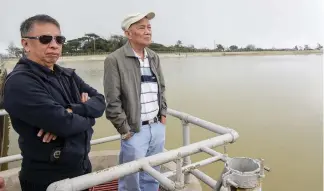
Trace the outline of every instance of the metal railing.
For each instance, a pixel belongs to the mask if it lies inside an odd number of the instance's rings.
[[[58,181],[51,184],[47,189],[47,191],[74,191],[87,189],[97,185],[105,183],[142,170],[145,171],[159,181],[162,187],[168,190],[182,190],[186,184],[190,184],[190,173],[212,188],[215,189],[218,182],[197,169],[199,167],[219,161],[225,162],[230,159],[227,155],[217,152],[211,148],[219,146],[224,146],[229,143],[233,143],[239,136],[235,130],[217,125],[182,112],[177,111],[172,109],[168,109],[168,114],[181,120],[183,128],[183,147],[161,153],[155,155],[119,165],[74,178]],[[220,134],[215,137],[191,144],[190,143],[190,131],[189,124],[193,124],[218,134]],[[164,173],[163,174],[155,170],[153,167],[167,163],[172,161],[176,161],[176,170]],[[190,155],[191,155],[202,152],[204,152],[212,156],[204,160],[191,164]],[[91,141],[91,145],[95,145],[120,139],[120,134],[108,137],[102,138]],[[20,154],[0,158],[0,164],[14,161],[21,160],[22,156]],[[6,111],[0,109],[0,115],[7,115]],[[175,182],[168,178],[172,176],[176,177]]]

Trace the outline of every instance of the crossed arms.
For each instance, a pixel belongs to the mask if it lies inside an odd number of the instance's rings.
[[[80,77],[76,76],[75,80],[79,81],[82,92],[87,93],[90,99],[82,103],[72,104],[69,108],[65,108],[54,99],[38,81],[27,73],[22,73],[9,79],[6,84],[4,94],[5,101],[4,102],[4,107],[11,116],[18,118],[27,123],[33,126],[42,128],[41,132],[38,135],[45,131],[63,138],[86,131],[87,129],[92,127],[95,123],[95,118],[99,117],[104,113],[105,105],[104,96],[100,94],[94,89],[84,82]]]

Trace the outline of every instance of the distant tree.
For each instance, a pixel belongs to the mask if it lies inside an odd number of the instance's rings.
[[[246,46],[245,50],[250,51],[254,51],[256,49],[255,45],[251,44],[250,44]]]
[[[312,49],[308,46],[310,45],[304,45],[304,50],[310,50]]]
[[[69,40],[64,44],[63,49],[63,53],[72,53],[70,54],[79,53],[90,53],[94,51],[97,52],[111,52],[123,46],[127,42],[127,38],[121,35],[113,35],[108,38],[101,37],[94,33],[86,33],[84,36],[74,39]],[[148,47],[155,51],[166,52],[166,51],[179,52],[179,54],[182,52],[188,52],[197,51],[206,52],[215,50],[218,51],[263,51],[267,50],[270,51],[274,50],[278,51],[297,50],[306,50],[311,48],[308,45],[302,46],[296,46],[293,48],[258,48],[253,44],[249,44],[245,47],[239,47],[236,45],[232,45],[228,47],[221,44],[213,44],[216,46],[212,49],[205,47],[197,48],[193,45],[183,45],[183,41],[179,40],[178,39],[174,45],[168,46],[159,43],[153,42]],[[13,46],[7,49],[11,51],[11,55],[17,55],[12,52],[15,52]],[[318,44],[316,49],[323,49],[322,45]]]
[[[225,49],[223,45],[219,44],[217,44],[216,47],[217,47],[216,50],[219,51],[224,51]]]
[[[237,51],[238,50],[238,46],[234,45],[231,45],[229,48],[230,51]]]
[[[85,37],[93,38],[91,39],[96,39],[100,38],[100,36],[94,33],[87,33],[86,32]]]
[[[320,50],[324,49],[323,48],[323,46],[319,43],[317,43],[317,48],[315,49]]]
[[[113,51],[121,47],[127,42],[127,38],[123,36],[119,35],[112,35],[108,41],[108,42],[110,46],[110,50],[108,51]]]
[[[96,41],[99,37],[100,39],[100,36],[94,33],[87,33],[86,35],[85,33],[85,38],[86,36],[89,40],[90,42],[90,38],[93,45],[93,50],[95,53],[96,49]]]
[[[19,58],[21,57],[23,53],[23,49],[21,48],[16,47],[13,42],[11,42],[8,47],[7,50],[11,57],[12,56],[16,56],[14,57]]]
[[[154,42],[150,44],[149,48],[155,51],[168,51],[168,47],[164,46],[163,44],[155,43]]]
[[[192,50],[195,49],[194,44],[193,46],[192,44],[187,47]]]
[[[178,47],[182,47],[182,43],[183,44],[181,40],[179,40],[177,41],[175,46]]]
[[[165,46],[163,44],[155,43],[154,42],[150,44],[149,48],[154,49],[158,49],[165,48]]]
[[[78,39],[72,39],[74,40],[70,40],[66,42],[63,46],[63,51],[61,52],[68,53],[77,52],[80,48],[81,50],[82,41]]]

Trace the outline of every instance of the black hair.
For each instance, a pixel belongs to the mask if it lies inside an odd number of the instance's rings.
[[[20,27],[20,29],[21,37],[26,36],[30,31],[35,23],[50,23],[56,25],[59,29],[60,27],[60,25],[57,20],[48,15],[42,14],[38,14],[23,21]]]

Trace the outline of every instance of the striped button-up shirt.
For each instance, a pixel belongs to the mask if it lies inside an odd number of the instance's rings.
[[[151,70],[148,57],[146,50],[144,50],[144,60],[143,60],[137,55],[135,51],[134,52],[135,55],[138,59],[140,63],[141,77],[141,120],[144,121],[150,120],[157,116],[159,110],[158,97],[158,86],[156,77]]]

